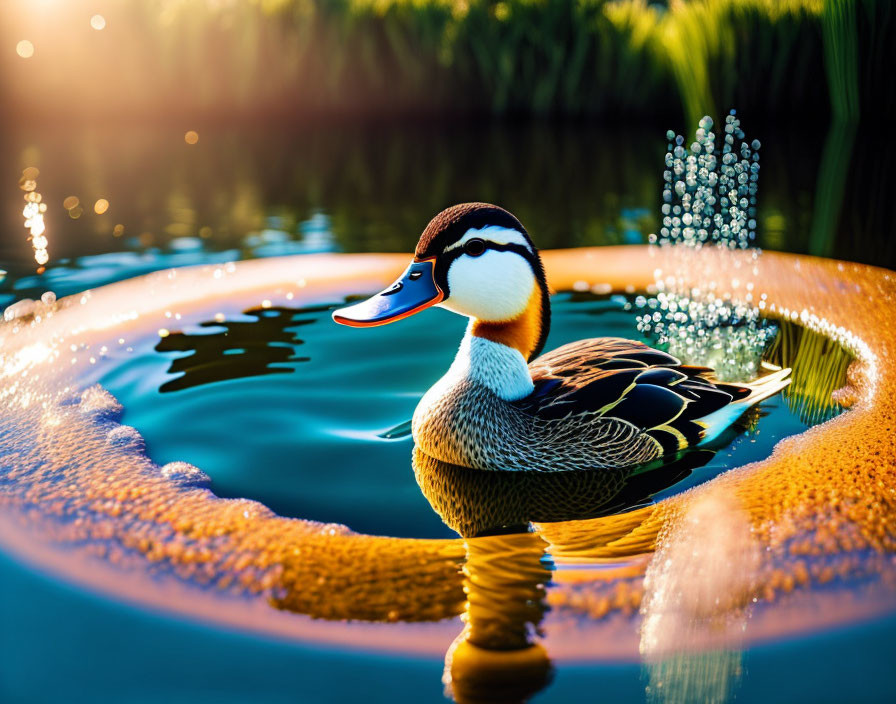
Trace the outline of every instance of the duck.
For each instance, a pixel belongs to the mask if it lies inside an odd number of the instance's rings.
[[[670,354],[634,340],[612,337],[585,339],[566,344],[541,356],[550,328],[550,293],[540,255],[523,224],[510,212],[493,204],[475,202],[455,205],[437,214],[421,233],[412,262],[390,287],[371,297],[331,313],[335,323],[359,328],[391,324],[436,305],[470,319],[457,353],[447,372],[425,393],[415,409],[410,427],[416,447],[436,460],[473,469],[493,471],[536,471],[607,470],[648,464],[666,455],[710,443],[752,406],[780,391],[789,383],[789,369],[778,369],[749,384],[720,383],[709,368],[684,364]]]

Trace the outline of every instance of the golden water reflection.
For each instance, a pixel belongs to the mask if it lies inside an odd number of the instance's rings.
[[[535,640],[541,633],[539,626],[548,608],[545,599],[545,589],[551,578],[551,568],[546,556],[547,543],[535,532],[522,531],[508,534],[470,538],[465,541],[466,559],[463,569],[466,602],[463,617],[465,628],[447,651],[443,680],[447,693],[460,703],[477,702],[513,703],[526,701],[550,682],[552,667],[547,651]]]
[[[466,599],[463,616],[465,628],[448,649],[443,679],[448,694],[458,702],[525,702],[549,683],[552,671],[550,657],[539,641],[542,620],[549,609],[546,596],[553,569],[552,555],[575,550],[575,542],[583,536],[568,521],[618,513],[642,504],[654,493],[672,484],[712,457],[712,452],[691,452],[648,467],[594,472],[486,472],[438,461],[415,447],[413,465],[418,484],[435,511],[452,528],[463,536],[466,555],[463,571],[463,586]],[[589,524],[584,532],[598,540],[608,536],[597,524]]]

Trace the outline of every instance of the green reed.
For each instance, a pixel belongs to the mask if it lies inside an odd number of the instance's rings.
[[[837,121],[855,121],[859,115],[859,97],[858,36],[855,8],[859,3],[854,0],[825,0],[822,16],[822,27],[824,40],[826,73],[828,82],[833,115]]]
[[[827,136],[819,167],[809,245],[809,252],[814,255],[831,257],[834,253],[834,244],[843,209],[844,199],[850,172],[850,163],[852,159],[857,127],[854,122],[834,118]]]
[[[718,114],[717,109],[732,105],[761,106],[775,113],[799,112],[799,105],[818,105],[825,99],[810,78],[821,51],[818,35],[819,3],[814,1],[760,0],[709,0],[682,4],[662,18],[657,30],[664,46],[667,60],[673,68],[685,115],[693,125],[703,114]]]
[[[782,394],[789,408],[797,414],[804,423],[811,426],[827,420],[840,413],[840,406],[832,399],[832,393],[845,385],[848,366],[854,359],[842,346],[830,338],[787,320],[776,320],[779,330],[778,334],[766,352],[765,359],[776,365],[792,368],[791,383]]]
[[[227,3],[174,0],[132,0],[120,3],[113,20],[133,39],[116,47],[116,65],[110,73],[107,57],[92,58],[90,51],[78,51],[79,73],[112,78],[78,86],[78,108],[185,111],[303,114],[322,111],[378,113],[467,113],[471,112],[622,116],[675,112],[677,103],[690,124],[729,105],[774,115],[823,111],[829,102],[836,115],[854,115],[868,92],[884,90],[893,23],[890,3],[871,0],[689,0],[662,5],[641,0],[236,0]],[[59,10],[74,20],[93,6],[87,0],[72,0]],[[63,100],[59,92],[31,90],[29,100]],[[817,80],[824,65],[828,82]],[[42,84],[31,73],[29,86]]]

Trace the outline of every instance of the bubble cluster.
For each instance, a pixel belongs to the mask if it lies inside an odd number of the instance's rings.
[[[748,249],[755,240],[760,146],[759,140],[747,141],[733,109],[726,118],[723,143],[719,152],[712,129],[713,121],[708,115],[700,120],[695,140],[687,150],[684,137],[667,131],[669,142],[665,162],[662,214],[663,218],[659,237],[653,236],[651,242],[698,245],[709,242],[721,244],[730,248]]]
[[[659,344],[666,346],[671,354],[688,363],[709,367],[715,370],[717,377],[725,382],[753,378],[759,371],[763,352],[776,335],[777,327],[761,318],[759,307],[703,293],[698,287],[682,291],[660,291],[652,298],[638,297],[635,303],[647,311],[638,317],[638,331],[655,338]],[[663,282],[659,282],[658,287],[663,289]]]
[[[726,118],[721,148],[717,145],[712,120],[708,115],[700,120],[695,141],[686,149],[684,136],[667,131],[669,143],[665,163],[661,230],[659,235],[651,235],[650,244],[696,250],[708,245],[730,250],[750,250],[755,240],[759,166],[759,140],[748,142],[733,109]],[[687,363],[712,367],[721,380],[747,380],[758,374],[762,353],[774,336],[777,329],[760,317],[761,307],[755,305],[751,283],[745,286],[746,294],[738,298],[717,295],[711,271],[704,282],[695,276],[688,263],[683,263],[671,277],[657,276],[657,296],[650,299],[639,297],[635,304],[646,311],[638,319],[638,329]],[[754,249],[754,258],[758,259],[759,251]]]

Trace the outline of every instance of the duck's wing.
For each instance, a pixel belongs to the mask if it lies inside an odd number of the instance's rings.
[[[568,344],[533,361],[529,366],[534,385],[533,393],[514,404],[526,413],[547,420],[579,416],[616,418],[627,422],[652,436],[668,452],[697,444],[703,436],[704,425],[695,421],[751,394],[749,388],[734,385],[715,383],[709,379],[711,369],[682,365],[678,359],[639,342],[617,338],[596,338]]]

